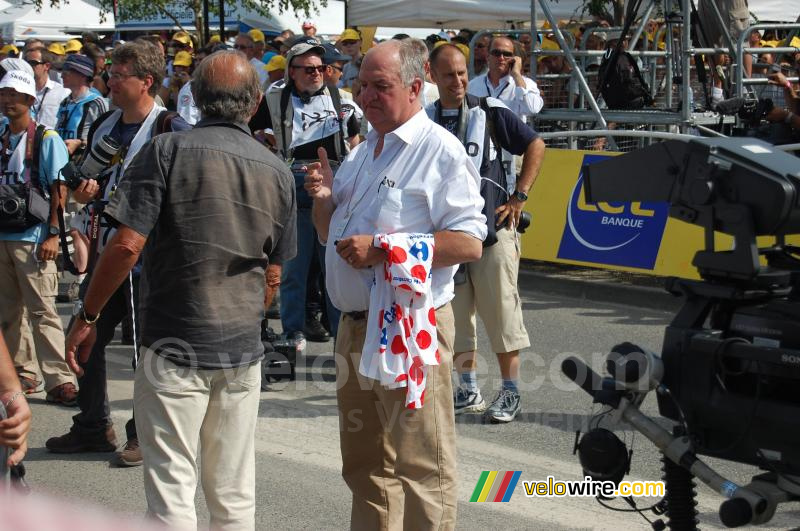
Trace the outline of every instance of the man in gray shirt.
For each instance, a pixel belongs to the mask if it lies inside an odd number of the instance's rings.
[[[197,484],[198,458],[212,529],[254,529],[255,499],[254,435],[260,392],[262,347],[259,332],[264,310],[280,281],[280,265],[295,255],[295,190],[293,177],[284,164],[250,136],[247,122],[256,110],[260,97],[258,75],[242,54],[223,50],[203,60],[193,76],[192,91],[203,118],[192,131],[161,135],[143,147],[127,171],[105,213],[120,225],[100,258],[79,315],[67,340],[69,361],[88,359],[94,323],[108,298],[143,252],[140,302],[142,355],[135,375],[134,396],[137,429],[142,452],[148,514],[171,528],[196,528],[194,497]]]

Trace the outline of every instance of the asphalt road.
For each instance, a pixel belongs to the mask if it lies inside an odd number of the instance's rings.
[[[587,396],[566,381],[559,371],[561,360],[571,353],[591,362],[598,370],[607,351],[616,343],[629,340],[659,351],[663,329],[671,317],[667,312],[552,295],[526,289],[523,295],[525,321],[534,346],[523,353],[522,374],[523,413],[511,425],[485,425],[477,414],[458,417],[459,485],[459,529],[649,529],[640,515],[607,511],[592,498],[526,498],[521,481],[543,480],[550,475],[566,480],[582,479],[581,469],[572,451],[576,430],[586,425],[594,410]],[[333,362],[330,344],[310,344],[295,382],[275,384],[262,394],[257,431],[257,529],[345,529],[349,521],[349,492],[341,478]],[[141,468],[123,469],[108,466],[111,454],[53,455],[44,448],[45,439],[68,430],[74,410],[45,404],[43,392],[31,398],[34,420],[27,461],[29,480],[37,492],[51,493],[81,507],[95,507],[137,517],[145,511]],[[131,350],[115,341],[109,349],[109,394],[118,436],[124,443],[124,424],[131,412],[132,381]],[[522,476],[510,503],[468,503],[482,470],[522,470]],[[628,432],[623,435],[634,451],[631,475],[634,479],[656,480],[661,478],[659,455],[645,438]],[[698,486],[700,518],[702,528],[722,528],[716,513],[721,499],[704,486]],[[490,400],[501,383],[494,355],[485,355],[480,363],[479,378],[484,395]],[[751,467],[708,460],[719,472],[743,483],[756,471]],[[769,525],[777,530],[792,527],[800,523],[800,512],[794,503],[781,510]],[[197,503],[200,522],[208,522],[202,491],[198,488]],[[644,405],[645,412],[658,416],[654,397],[649,396]],[[489,345],[482,329],[478,351],[489,354]],[[68,305],[59,305],[66,320]],[[640,506],[646,506],[651,499],[640,499]],[[610,503],[617,507],[625,506],[618,500]]]

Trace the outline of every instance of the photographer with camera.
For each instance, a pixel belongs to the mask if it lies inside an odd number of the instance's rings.
[[[430,56],[431,74],[439,89],[440,99],[426,108],[429,117],[458,137],[482,177],[481,192],[484,199],[488,230],[481,259],[461,266],[463,274],[457,277],[453,304],[456,332],[454,365],[461,381],[454,398],[455,414],[482,411],[487,407],[477,384],[476,369],[477,334],[475,324],[476,310],[484,322],[499,363],[504,386],[486,413],[491,422],[511,422],[521,410],[518,386],[519,364],[519,350],[531,345],[524,325],[517,283],[520,252],[518,233],[530,219],[523,221],[523,207],[543,160],[545,145],[535,132],[501,102],[493,98],[479,98],[467,94],[468,74],[465,55],[455,45],[445,44],[436,48]],[[503,164],[503,151],[523,156],[522,170],[512,195],[507,192],[507,178]]]
[[[79,171],[69,166],[62,171],[77,201],[88,204],[71,222],[73,229],[78,229],[85,245],[89,248],[87,277],[81,288],[81,298],[91,280],[95,262],[116,230],[103,216],[103,212],[137,153],[154,135],[169,130],[188,129],[184,122],[162,107],[155,104],[154,98],[164,74],[164,60],[157,47],[145,42],[128,42],[113,50],[109,82],[112,103],[119,108],[103,115],[95,121],[89,134],[87,152]],[[81,364],[78,374],[82,391],[78,401],[80,412],[73,417],[73,425],[67,434],[46,440],[46,447],[53,453],[112,452],[118,445],[111,421],[107,395],[105,348],[114,336],[115,328],[131,312],[135,331],[138,327],[136,312],[139,278],[135,269],[113,294],[102,315],[91,315],[84,310],[82,301],[76,304],[73,321],[82,321],[96,326],[97,338],[88,361]],[[132,417],[126,424],[127,444],[117,455],[117,465],[136,466],[142,464],[135,424]],[[137,362],[134,344],[134,367]]]
[[[66,191],[59,177],[59,170],[68,160],[67,148],[56,132],[37,124],[29,114],[37,93],[33,75],[21,70],[11,70],[0,80],[0,106],[8,122],[0,126],[0,140],[3,146],[0,161],[2,176],[0,180],[0,322],[20,373],[35,375],[37,370],[33,355],[35,351],[47,390],[47,401],[70,406],[76,404],[77,392],[73,378],[65,361],[63,328],[55,304],[58,282],[58,273],[55,261],[58,254],[58,207],[64,204]],[[23,309],[27,314],[35,349],[20,348],[23,325]]]

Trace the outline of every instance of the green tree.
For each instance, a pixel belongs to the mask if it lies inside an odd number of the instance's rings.
[[[180,29],[184,29],[179,19],[182,14],[190,11],[199,34],[202,40],[203,16],[203,0],[116,0],[97,0],[101,8],[101,17],[115,12],[117,22],[122,22],[132,19],[136,19],[159,16],[171,19]],[[289,10],[309,16],[319,8],[327,5],[327,0],[237,0],[226,0],[225,4],[238,5],[264,16],[268,15],[276,9],[281,13]],[[210,15],[219,15],[219,0],[209,0],[209,7]],[[69,0],[49,0],[52,7],[69,4]],[[48,0],[33,0],[39,10],[43,2]]]
[[[583,9],[585,13],[598,17],[606,21],[613,26],[623,26],[625,11],[625,0],[585,0]]]

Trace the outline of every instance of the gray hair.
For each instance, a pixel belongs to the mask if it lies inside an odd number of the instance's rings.
[[[419,50],[413,39],[407,39],[402,41],[397,41],[397,47],[400,59],[400,66],[399,77],[404,86],[410,86],[417,77],[424,82],[426,77],[425,72],[425,64],[428,58],[427,49],[424,55]]]
[[[255,69],[247,60],[244,55],[234,50],[223,50],[214,53],[201,62],[194,72],[191,88],[196,104],[204,118],[210,118],[239,123],[247,123],[261,96],[259,77]]]

